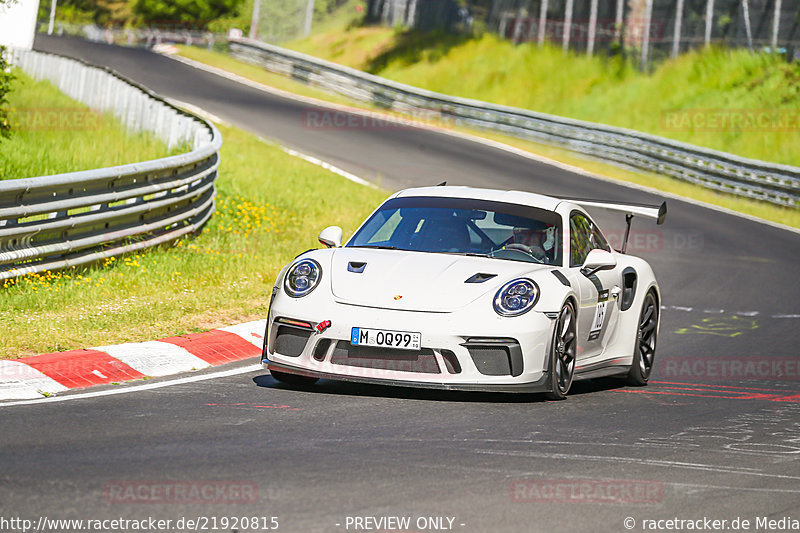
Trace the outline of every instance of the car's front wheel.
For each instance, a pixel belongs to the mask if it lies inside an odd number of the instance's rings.
[[[634,358],[627,376],[627,384],[635,386],[642,386],[646,385],[652,370],[655,356],[659,310],[654,293],[651,291],[645,296],[639,320]]]
[[[577,339],[576,332],[576,316],[573,304],[568,301],[564,305],[559,313],[554,331],[549,357],[549,369],[551,390],[546,396],[552,400],[564,400],[571,386],[574,374]]]
[[[302,385],[309,386],[314,384],[319,380],[316,378],[310,377],[270,370],[270,374],[276,381],[287,384],[294,385]]]

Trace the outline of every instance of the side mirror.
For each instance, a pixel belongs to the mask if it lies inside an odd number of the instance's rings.
[[[605,250],[599,249],[594,249],[589,252],[586,258],[585,262],[581,271],[584,275],[589,276],[600,270],[606,270],[614,268],[617,264],[615,256],[611,253]]]
[[[342,228],[337,226],[330,226],[321,231],[318,237],[319,242],[328,248],[341,247],[342,244],[343,232]]]

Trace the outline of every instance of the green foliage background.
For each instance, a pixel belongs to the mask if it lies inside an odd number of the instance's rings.
[[[0,46],[0,138],[8,137],[10,133],[10,127],[8,105],[8,95],[12,88],[12,82],[14,76],[6,59],[6,51],[5,47]]]

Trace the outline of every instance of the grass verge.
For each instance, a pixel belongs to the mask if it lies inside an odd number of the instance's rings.
[[[628,170],[596,160],[586,158],[568,150],[557,147],[535,143],[496,133],[458,128],[458,131],[498,141],[556,161],[574,166],[594,174],[649,187],[673,194],[693,199],[774,222],[800,228],[800,211],[717,192],[666,176]],[[320,90],[279,75],[268,72],[261,68],[235,59],[225,54],[191,47],[180,46],[180,55],[239,75],[252,81],[296,94],[315,98],[332,103],[343,104],[375,112],[387,112],[364,103],[351,101],[341,96]],[[403,116],[396,113],[387,113],[399,116]]]
[[[12,129],[10,139],[0,140],[0,180],[32,177],[99,168],[155,159],[182,153],[182,146],[169,151],[162,142],[149,133],[130,134],[116,118],[108,114],[102,115],[69,98],[47,81],[36,81],[18,70],[15,73],[14,90],[8,95]],[[102,148],[97,147],[97,138],[103,138]]]
[[[199,331],[265,317],[272,284],[280,268],[303,250],[319,246],[315,235],[326,225],[339,224],[348,235],[388,193],[356,184],[283,152],[280,148],[263,142],[252,135],[235,128],[219,126],[224,139],[222,165],[218,182],[217,211],[198,237],[181,239],[172,245],[108,260],[92,268],[24,276],[15,282],[0,283],[0,319],[6,332],[0,339],[0,358],[13,358],[40,353],[154,339]]]
[[[517,45],[489,34],[477,37],[392,30],[351,25],[329,30],[285,45],[290,48],[428,90],[642,131],[751,158],[800,166],[800,153],[795,149],[800,143],[800,62],[786,63],[779,55],[716,48],[694,51],[660,64],[653,73],[640,73],[630,59],[565,53],[557,46]]]

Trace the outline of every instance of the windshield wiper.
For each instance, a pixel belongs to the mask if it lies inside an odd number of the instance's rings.
[[[489,255],[481,253],[469,252],[441,252],[439,253],[443,253],[451,255],[459,255],[473,257],[490,257]]]
[[[398,248],[394,246],[382,245],[355,245],[350,247],[355,248],[371,248],[378,249],[397,250]]]

